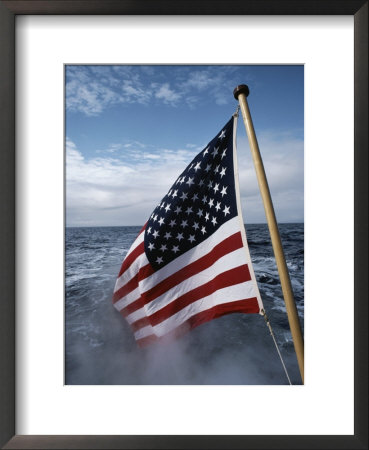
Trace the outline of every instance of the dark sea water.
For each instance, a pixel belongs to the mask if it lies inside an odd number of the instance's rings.
[[[82,385],[121,384],[198,384],[268,384],[275,385],[288,383],[272,339],[263,318],[259,315],[231,314],[201,325],[176,341],[142,349],[137,347],[129,326],[114,308],[111,299],[116,278],[123,258],[142,227],[98,227],[94,228],[66,228],[65,321],[65,383]],[[301,383],[276,266],[273,254],[267,224],[246,225],[251,256],[262,299],[293,385]],[[280,232],[302,328],[304,315],[304,224],[279,224]]]

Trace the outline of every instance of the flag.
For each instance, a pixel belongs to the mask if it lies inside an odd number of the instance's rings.
[[[150,343],[176,337],[203,323],[229,313],[261,313],[263,307],[250,258],[240,204],[235,137],[238,116],[234,115],[231,119],[185,169],[156,207],[126,255],[116,281],[113,297],[113,304],[129,323],[139,346],[145,346]]]

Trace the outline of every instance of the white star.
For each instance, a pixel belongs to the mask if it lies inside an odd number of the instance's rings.
[[[176,224],[176,221],[175,220],[171,220],[169,226],[172,227]]]
[[[206,232],[206,230],[204,226],[201,228],[201,231],[204,235]]]
[[[193,212],[192,209],[192,207],[188,207],[186,211],[186,212],[188,215]]]
[[[164,237],[165,239],[169,239],[171,237],[171,233],[170,232],[166,232]]]
[[[225,136],[225,130],[222,130],[221,134],[219,135],[219,139],[223,139]]]
[[[188,239],[191,243],[194,241],[195,241],[195,239],[194,235],[190,235]]]
[[[221,207],[220,205],[222,204],[219,202],[218,201],[215,207],[217,211],[222,208]]]
[[[203,210],[201,209],[200,208],[196,214],[200,217],[204,216],[203,215]]]
[[[170,211],[170,204],[168,203],[165,208],[165,210],[167,213],[169,209]]]
[[[154,238],[156,239],[157,236],[159,236],[159,232],[156,230],[154,230],[153,235]]]
[[[147,233],[150,234],[151,232],[151,228],[150,226],[147,230]]]
[[[178,181],[181,185],[184,181],[185,177],[183,177],[181,178],[180,176]]]
[[[182,210],[182,208],[178,206],[177,205],[175,212],[177,214],[179,214]]]
[[[221,191],[220,194],[221,192],[222,197],[227,194],[227,190],[228,186],[224,186]]]
[[[207,196],[204,195],[202,201],[204,204],[207,202]]]
[[[158,216],[156,214],[153,219],[154,223],[156,221]]]
[[[228,214],[230,214],[229,209],[230,211],[230,207],[225,206],[224,210],[223,211],[225,216]]]
[[[222,169],[220,173],[221,179],[224,174],[225,176],[226,167],[222,167]]]
[[[188,171],[192,169],[190,168],[192,168],[194,164],[192,162],[188,170]]]
[[[216,193],[219,189],[219,185],[217,182],[213,188],[214,189],[214,193]]]
[[[180,198],[183,200],[187,199],[188,196],[187,193],[183,192]]]
[[[189,177],[186,183],[187,184],[188,184],[190,188],[191,184],[194,184],[193,178],[194,180],[193,176],[192,178]]]
[[[217,222],[216,217],[213,216],[212,220],[211,221],[213,224],[215,226]]]
[[[187,220],[182,220],[181,226],[184,228],[187,226]]]
[[[206,153],[207,155],[209,148],[208,146],[204,151],[203,154],[204,157]]]
[[[219,166],[218,164],[214,170],[215,173],[218,173],[220,165]]]
[[[160,249],[160,251],[165,252],[163,251],[167,250],[167,246],[164,244],[163,244]]]
[[[202,178],[199,183],[199,185],[200,187],[204,185],[204,181]]]
[[[160,206],[160,210],[161,209],[164,207],[165,203],[166,202],[162,202]]]
[[[183,234],[182,233],[178,233],[176,239],[180,241],[183,239]]]
[[[208,221],[209,219],[209,213],[206,213],[205,216],[205,220]]]
[[[167,197],[171,196],[172,190],[170,190],[167,195],[169,196]]]
[[[208,205],[209,203],[209,207],[212,207],[214,204],[214,199],[210,199]]]
[[[207,171],[208,173],[211,168],[211,164],[207,164],[206,168],[205,169],[206,173]]]
[[[208,184],[208,187],[209,189],[212,188],[212,180],[210,180]]]
[[[162,257],[158,257],[156,260],[156,263],[161,264],[163,262],[163,258]]]
[[[173,246],[172,250],[175,254],[176,253],[179,251],[179,247],[177,246]]]
[[[201,167],[200,162],[197,162],[197,163],[194,168],[194,169],[197,173],[197,169],[198,171]]]
[[[160,218],[158,222],[160,226],[164,223],[164,219],[162,218]]]
[[[227,147],[226,150],[225,148],[222,154],[221,159],[224,159],[222,158],[226,156]]]
[[[198,195],[199,194],[195,193],[192,198],[192,201],[194,202],[198,199]]]
[[[174,190],[172,194],[172,196],[174,199],[177,195],[178,190]]]
[[[214,158],[218,153],[219,147],[218,148],[214,147],[214,152],[213,150],[212,154]]]
[[[155,248],[153,243],[149,243],[148,248],[150,249],[148,250],[153,250]]]
[[[199,228],[199,224],[196,222],[195,221],[192,227],[196,230]]]

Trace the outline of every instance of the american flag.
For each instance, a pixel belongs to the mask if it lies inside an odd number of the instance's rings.
[[[238,183],[237,160],[235,146],[237,119],[235,114],[231,119],[185,169],[156,207],[129,250],[122,264],[114,289],[113,304],[129,323],[139,346],[176,337],[201,324],[223,315],[236,312],[243,313],[261,313],[263,306],[251,262],[241,210]]]

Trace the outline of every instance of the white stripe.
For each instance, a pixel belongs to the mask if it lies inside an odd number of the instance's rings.
[[[146,256],[145,252],[144,252],[133,261],[129,268],[125,270],[117,280],[115,284],[114,292],[115,292],[130,281],[134,276],[136,276],[141,267],[142,267],[148,264],[149,262]]]
[[[138,287],[114,303],[114,307],[119,311],[120,311],[127,306],[140,298],[141,295]]]
[[[188,292],[203,285],[225,271],[232,269],[247,263],[245,259],[245,253],[243,247],[222,257],[218,260],[210,267],[194,275],[183,281],[149,303],[144,306],[146,307],[135,311],[126,318],[130,324],[146,316],[150,316],[170,303],[174,301],[179,297]]]
[[[126,255],[126,257],[139,245],[144,241],[145,229],[143,229],[140,234],[136,237],[136,239],[131,246]]]
[[[218,244],[230,236],[240,231],[239,220],[237,216],[226,222],[215,232],[204,241],[177,258],[150,276],[140,282],[140,288],[141,292],[146,292],[160,282],[184,267],[185,267],[207,254]]]
[[[250,273],[251,277],[255,284],[256,293],[255,295],[257,299],[260,311],[264,308],[255,275],[252,263],[247,240],[243,217],[240,197],[239,180],[238,164],[236,135],[237,129],[238,115],[236,115],[234,119],[233,140],[233,160],[234,170],[235,190],[237,210],[238,216],[240,223],[241,234],[244,248],[246,253],[246,258],[250,261],[249,266]]]
[[[154,332],[156,336],[163,336],[178,327],[187,320],[198,313],[208,310],[217,305],[228,303],[245,299],[255,297],[255,287],[253,281],[248,281],[233,286],[220,289],[214,293],[195,302],[189,305],[154,327],[145,327],[135,332],[135,339],[141,339],[148,335],[148,329],[152,328],[150,334]]]

